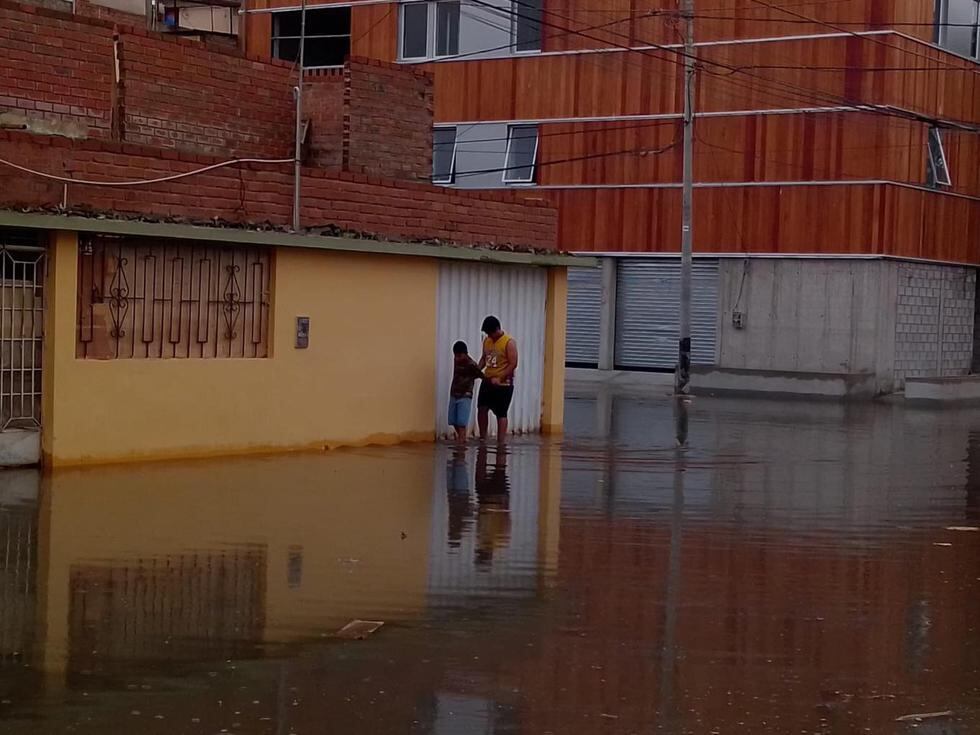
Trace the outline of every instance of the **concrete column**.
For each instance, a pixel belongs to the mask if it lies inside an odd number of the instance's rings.
[[[600,328],[599,369],[609,371],[614,369],[615,359],[615,338],[618,260],[614,258],[603,258],[601,266],[601,280],[602,296],[600,316]]]

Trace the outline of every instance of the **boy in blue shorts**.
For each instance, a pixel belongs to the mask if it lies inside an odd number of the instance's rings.
[[[462,443],[466,441],[472,403],[473,389],[476,379],[483,379],[484,375],[477,364],[468,354],[468,347],[464,342],[458,341],[453,345],[454,363],[454,369],[451,387],[448,417],[449,424],[455,429],[457,441]]]

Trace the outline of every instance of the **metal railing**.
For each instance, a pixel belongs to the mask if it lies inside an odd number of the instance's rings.
[[[46,264],[46,249],[36,244],[37,236],[18,233],[14,231],[0,230],[0,430],[19,429],[39,429],[41,421],[42,366],[44,330],[44,288]]]

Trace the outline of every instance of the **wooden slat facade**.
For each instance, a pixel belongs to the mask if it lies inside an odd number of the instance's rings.
[[[774,0],[696,0],[700,66],[696,106],[699,112],[740,114],[698,119],[695,176],[699,183],[732,183],[841,181],[925,183],[929,118],[980,125],[980,65],[934,47],[933,0],[860,0],[787,4]],[[680,232],[680,190],[641,186],[679,183],[681,175],[680,127],[677,119],[570,122],[569,118],[679,115],[682,110],[682,58],[676,49],[622,50],[623,46],[680,44],[673,0],[545,0],[544,54],[430,63],[423,66],[435,77],[435,123],[530,121],[540,122],[538,184],[576,188],[528,191],[561,204],[559,242],[566,250],[677,252]],[[980,263],[980,202],[946,193],[878,183],[805,186],[730,186],[697,189],[696,248],[702,252],[877,254]],[[394,61],[397,55],[397,4],[352,7],[352,54]],[[954,193],[980,196],[980,134],[947,130],[944,135]],[[270,15],[253,15],[249,17],[244,40],[251,53],[271,52]],[[888,105],[922,115],[922,121],[855,111],[807,113],[806,108],[830,108],[857,104]],[[253,0],[259,5],[292,6],[297,0]],[[868,30],[893,31],[868,37],[851,34]],[[794,111],[789,114],[757,114],[777,109]]]
[[[705,60],[699,80],[696,109],[707,112],[846,106],[856,104],[890,105],[929,115],[963,121],[980,120],[980,76],[977,65],[917,41],[896,36],[866,38],[849,36],[721,45],[700,47],[697,54]],[[432,63],[426,66],[435,76],[436,121],[469,121],[665,114],[678,114],[683,110],[681,58],[669,51],[617,52],[546,55],[489,60]]]
[[[834,112],[699,118],[695,134],[695,180],[699,182],[842,181],[881,180],[923,185],[927,178],[927,139],[929,124],[871,114]],[[682,173],[682,123],[678,120],[544,124],[539,127],[539,183],[543,185],[630,185],[680,182]],[[943,134],[954,192],[980,196],[980,137],[972,133],[947,131]]]
[[[855,184],[851,185],[785,185],[697,188],[695,192],[695,251],[701,253],[739,253],[877,255],[931,259],[963,263],[980,263],[980,207],[974,199],[889,184]],[[588,252],[678,252],[680,248],[681,193],[679,188],[574,188],[539,191],[559,206],[559,241],[570,250]]]
[[[782,10],[747,0],[706,0],[695,4],[695,37],[700,41],[765,38],[893,28],[905,34],[927,41],[934,40],[932,0],[854,0],[842,2],[791,3],[784,0],[766,0],[767,5],[784,6]],[[584,0],[548,0],[544,22],[545,50],[558,51],[589,48],[679,43],[681,30],[676,20],[677,0],[606,0],[599,4]]]

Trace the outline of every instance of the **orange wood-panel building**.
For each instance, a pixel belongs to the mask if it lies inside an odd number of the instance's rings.
[[[696,0],[695,256],[705,269],[697,293],[708,294],[694,340],[705,346],[700,361],[725,368],[726,341],[748,339],[760,354],[772,353],[781,308],[745,318],[739,302],[747,290],[768,293],[788,311],[820,321],[826,311],[770,282],[744,268],[745,258],[836,259],[842,270],[823,276],[828,295],[855,290],[856,271],[915,261],[922,268],[910,280],[878,273],[885,322],[874,337],[886,357],[873,365],[812,363],[809,372],[874,372],[880,392],[901,388],[906,378],[959,375],[973,371],[975,285],[965,301],[953,283],[976,283],[980,244],[980,1],[967,0],[847,0],[789,5],[771,0]],[[607,255],[606,276],[584,274],[570,287],[570,319],[582,322],[584,337],[571,330],[569,361],[606,367],[668,368],[672,365],[673,293],[680,242],[684,24],[676,0],[438,0],[307,6],[343,38],[346,53],[424,67],[435,78],[433,181],[463,188],[515,188],[560,204],[560,244],[569,250]],[[249,51],[290,58],[290,16],[297,17],[294,0],[251,0],[241,41]],[[664,323],[663,335],[635,326],[642,321]],[[772,370],[790,369],[774,356],[760,365]],[[589,313],[614,308],[615,316],[589,321]],[[597,334],[601,324],[615,324],[615,335]],[[865,339],[855,317],[851,340]],[[311,36],[306,45],[328,42]]]

